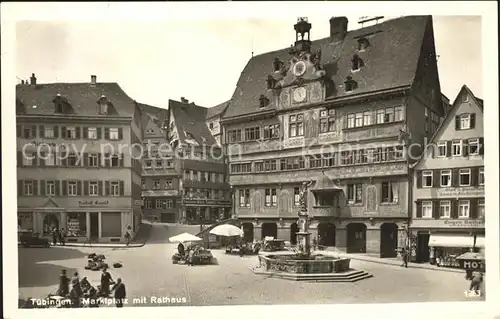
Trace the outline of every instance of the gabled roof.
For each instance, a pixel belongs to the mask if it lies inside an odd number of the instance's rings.
[[[414,80],[427,26],[432,22],[432,16],[409,16],[386,21],[382,23],[348,32],[344,40],[336,43],[330,41],[330,37],[312,41],[311,53],[321,49],[321,64],[326,72],[326,77],[333,81],[334,86],[326,98],[331,99],[360,94],[411,86]],[[230,104],[224,116],[225,119],[259,112],[259,98],[262,93],[272,101],[272,94],[267,91],[266,78],[270,75],[275,76],[273,70],[273,62],[276,57],[287,64],[291,56],[288,54],[289,48],[279,50],[258,55],[251,58],[243,70],[239,79]],[[351,60],[357,52],[358,40],[362,36],[369,40],[370,46],[368,50],[358,53],[365,65],[359,72],[351,72]],[[346,93],[344,87],[344,82],[349,75],[358,83],[358,87],[354,92]],[[289,38],[293,39],[292,27]]]
[[[142,113],[142,126],[145,130],[150,121],[154,122],[157,126],[161,128],[166,120],[168,116],[168,110],[166,109],[157,107],[142,103],[137,102],[137,106],[138,105]]]
[[[471,100],[477,104],[482,113],[484,112],[483,107],[483,100],[476,97],[469,88],[464,84],[461,89],[457,95],[448,112],[446,116],[440,124],[427,144],[428,145],[434,144],[437,138],[446,127],[446,126],[450,124],[449,120],[452,116],[452,114],[455,114],[455,109],[462,103],[460,98],[463,94],[467,94],[473,99]],[[419,164],[425,153],[422,153],[422,155],[411,167],[415,167]]]
[[[215,106],[211,107],[207,109],[207,113],[206,118],[209,119],[223,114],[226,110],[230,102],[231,101],[226,101],[222,103]]]
[[[92,85],[89,83],[52,83],[48,84],[38,84],[34,85],[22,84],[16,85],[16,100],[19,104],[18,109],[24,111],[22,114],[31,115],[55,115],[55,106],[53,100],[60,95],[61,100],[68,102],[72,109],[71,116],[95,116],[104,117],[108,116],[121,117],[132,117],[135,109],[135,102],[122,89],[117,83],[99,83]],[[108,115],[103,115],[99,114],[98,102],[104,95],[117,113]]]
[[[172,100],[169,100],[169,111],[175,120],[175,124],[178,134],[180,143],[189,143],[189,140],[195,140],[200,145],[204,144],[207,146],[216,145],[217,143],[207,126],[205,121],[208,108],[199,106],[193,103],[185,103]]]

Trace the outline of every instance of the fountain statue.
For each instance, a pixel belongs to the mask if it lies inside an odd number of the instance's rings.
[[[331,255],[311,252],[311,234],[309,230],[310,219],[308,210],[307,199],[309,188],[315,181],[311,181],[302,183],[299,194],[300,205],[300,209],[298,213],[298,223],[299,230],[296,234],[297,242],[297,247],[295,253],[287,252],[265,255],[259,255],[259,265],[251,269],[255,274],[266,275],[284,279],[295,280],[322,281],[353,282],[371,277],[372,275],[360,270],[355,270],[350,268],[350,259]]]

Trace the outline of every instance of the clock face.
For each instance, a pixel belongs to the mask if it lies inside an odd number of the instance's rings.
[[[295,76],[301,76],[305,73],[306,69],[306,65],[304,61],[298,61],[293,67],[293,72]]]
[[[305,87],[298,87],[300,88],[296,88],[293,92],[293,97],[295,102],[303,102],[306,98],[306,91]]]

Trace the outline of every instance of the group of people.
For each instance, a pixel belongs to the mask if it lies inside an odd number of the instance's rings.
[[[196,247],[194,248],[188,247],[187,251],[186,253],[186,248],[182,242],[179,242],[177,249],[180,256],[182,257],[186,257],[186,261],[188,265],[189,266],[193,266],[194,262],[194,256]]]
[[[66,234],[64,229],[63,228],[59,229],[55,227],[54,227],[51,232],[52,237],[53,245],[57,245],[58,241],[61,245],[65,245],[65,240]]]
[[[74,308],[80,308],[82,305],[81,301],[83,297],[89,298],[90,302],[88,307],[99,307],[98,297],[109,297],[110,293],[114,293],[115,305],[119,308],[123,307],[123,301],[126,297],[126,291],[125,286],[121,279],[122,278],[117,278],[116,284],[105,267],[102,271],[99,290],[97,290],[89,284],[85,276],[81,281],[78,272],[75,272],[71,280],[67,275],[66,270],[62,270],[59,279],[59,287],[57,293],[58,296],[70,298],[71,302],[71,306]]]

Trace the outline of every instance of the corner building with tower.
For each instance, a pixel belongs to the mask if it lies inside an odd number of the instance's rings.
[[[229,156],[230,178],[234,196],[234,212],[242,224],[246,240],[261,239],[269,235],[296,244],[297,223],[301,184],[313,180],[306,197],[312,236],[318,238],[319,244],[351,253],[367,253],[387,257],[395,256],[397,248],[406,244],[411,205],[411,176],[409,166],[422,150],[413,146],[411,157],[407,156],[407,145],[422,144],[434,134],[445,114],[438,74],[431,16],[411,16],[391,20],[348,32],[348,20],[344,16],[330,19],[330,37],[310,41],[311,23],[301,17],[294,26],[296,37],[294,45],[288,48],[253,56],[244,68],[222,120],[225,147]]]

